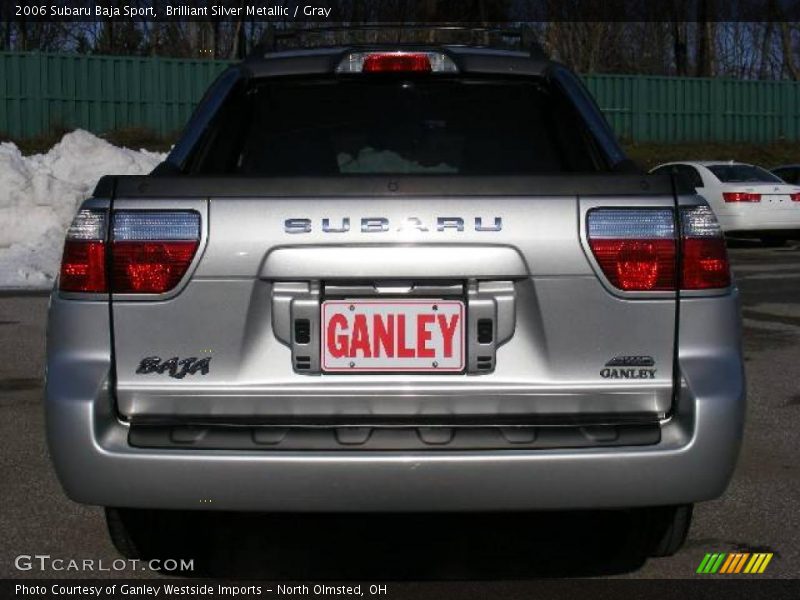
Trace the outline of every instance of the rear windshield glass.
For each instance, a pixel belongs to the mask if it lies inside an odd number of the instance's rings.
[[[732,165],[715,165],[707,167],[721,182],[730,183],[748,182],[779,183],[783,183],[782,180],[771,173],[759,167],[748,165]]]
[[[396,79],[363,81],[322,80],[311,82],[260,82],[240,90],[227,100],[213,126],[200,145],[192,170],[199,173],[256,176],[316,176],[402,174],[425,175],[523,175],[572,171],[599,171],[607,168],[571,106],[565,100],[536,81]]]

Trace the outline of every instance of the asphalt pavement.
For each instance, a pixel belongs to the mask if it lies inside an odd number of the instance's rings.
[[[203,567],[209,574],[234,577],[306,580],[524,580],[544,576],[607,576],[629,578],[692,578],[706,552],[774,552],[774,557],[762,577],[800,578],[800,470],[797,463],[800,450],[800,384],[800,244],[775,249],[741,241],[729,250],[743,301],[744,339],[748,385],[748,416],[742,453],[733,481],[723,498],[696,506],[693,525],[684,549],[674,557],[645,560],[631,551],[622,532],[627,522],[625,514],[591,513],[420,515],[254,515],[214,514],[201,517],[213,550]],[[45,444],[41,402],[47,301],[46,295],[0,294],[0,346],[5,352],[0,364],[0,486],[3,500],[0,521],[0,577],[162,577],[161,573],[134,569],[87,572],[44,569],[19,570],[14,564],[19,555],[49,555],[54,558],[93,560],[107,566],[119,557],[107,537],[102,509],[75,504],[64,496],[54,475]]]

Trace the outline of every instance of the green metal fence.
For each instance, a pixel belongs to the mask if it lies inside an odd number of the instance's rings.
[[[0,131],[15,137],[26,137],[42,133],[55,126],[80,127],[97,133],[124,127],[146,127],[164,136],[181,128],[213,78],[228,65],[225,61],[194,60],[42,53],[0,53]]]
[[[34,136],[57,126],[79,127],[98,132],[127,127],[145,127],[165,136],[181,128],[212,79],[230,63],[219,61],[42,53],[0,53],[0,132],[16,137]],[[701,141],[732,141],[763,142],[781,139],[800,140],[800,83],[786,82],[620,75],[588,75],[583,78],[619,136],[625,140],[662,142]]]
[[[724,79],[615,75],[591,75],[583,78],[620,139],[669,143],[687,141],[732,142],[767,142],[781,139],[800,140],[800,84],[786,81],[756,81]]]

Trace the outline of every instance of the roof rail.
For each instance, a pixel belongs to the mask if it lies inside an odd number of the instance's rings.
[[[460,45],[522,51],[528,51],[532,57],[546,59],[547,55],[538,41],[535,31],[529,26],[505,27],[387,23],[364,25],[346,25],[311,27],[294,26],[280,28],[268,23],[263,35],[248,56],[246,60],[257,60],[272,52],[303,48],[394,43],[399,45],[426,44]]]

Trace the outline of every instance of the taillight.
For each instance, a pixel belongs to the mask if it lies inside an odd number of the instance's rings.
[[[81,209],[74,218],[67,234],[62,258],[59,281],[59,289],[68,292],[101,293],[107,291],[105,272],[106,264],[105,243],[107,219],[105,210]]]
[[[164,293],[174,288],[187,272],[199,244],[200,236],[200,218],[198,213],[186,211],[117,211],[114,215],[112,235],[112,288],[115,293]]]
[[[730,271],[725,242],[723,233],[711,209],[707,206],[681,207],[681,221],[683,252],[682,261],[681,288],[687,290],[701,290],[727,287],[731,284]]]
[[[756,202],[756,203],[761,201],[761,194],[748,192],[723,192],[723,198],[726,203],[737,203],[746,202],[751,203]]]
[[[675,261],[676,253],[673,214],[670,209],[595,209],[588,213],[588,241],[599,266],[611,284],[624,291],[659,291],[675,289]]]
[[[680,208],[682,264],[680,278],[676,276],[677,246],[673,211],[669,209],[642,209],[602,208],[590,210],[587,219],[587,234],[589,245],[599,266],[610,283],[623,291],[664,291],[675,290],[679,279],[682,290],[701,290],[727,288],[731,283],[724,236],[709,206],[694,206]]]
[[[791,200],[795,202],[800,202],[800,193],[791,193],[790,196]]]
[[[187,272],[199,245],[200,237],[200,215],[192,211],[118,211],[114,214],[109,251],[106,240],[107,214],[105,210],[82,209],[76,216],[67,234],[60,274],[59,290],[70,292],[102,293],[111,290],[115,293],[164,293],[174,288]],[[107,255],[110,250],[111,275],[106,272]]]
[[[395,52],[351,52],[345,55],[337,67],[336,72],[341,74],[364,73],[458,73],[458,68],[449,56],[440,52],[429,52],[397,51]]]

